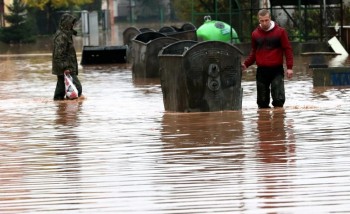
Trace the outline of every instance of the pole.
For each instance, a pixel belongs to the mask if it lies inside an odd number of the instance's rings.
[[[130,24],[132,21],[132,17],[131,4],[131,0],[129,0],[129,20]]]
[[[110,30],[110,26],[113,26],[114,24],[114,1],[112,0],[107,0],[109,1],[108,5],[109,19],[110,19],[109,24],[110,24],[109,28]]]
[[[301,0],[298,0],[298,5],[299,19],[301,19]],[[298,34],[299,40],[300,42],[301,40],[301,30],[300,30],[299,30]],[[299,25],[298,23],[299,26],[295,26],[298,27],[299,27],[299,29],[300,29],[300,25],[301,25],[299,21]]]
[[[229,14],[230,18],[229,16],[230,24],[230,29],[231,27],[230,32],[230,41],[232,45],[233,43],[233,39],[232,24],[232,0],[230,0],[229,7]]]
[[[191,15],[192,23],[194,23],[194,11],[193,8],[194,10],[194,5],[193,0],[191,2]]]
[[[341,18],[340,16],[341,22],[340,31],[339,36],[340,34],[340,39],[342,38],[343,26],[344,22],[343,24],[343,11],[344,13],[343,9],[344,11],[343,6],[343,0],[340,0],[340,8],[341,6],[340,11],[341,15],[340,13]],[[348,48],[348,44],[346,44],[346,48]]]
[[[161,28],[164,24],[164,13],[162,5],[160,8],[160,16]]]

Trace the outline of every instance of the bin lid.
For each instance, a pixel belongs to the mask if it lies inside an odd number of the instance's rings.
[[[166,37],[166,35],[158,32],[144,32],[142,33],[141,33],[136,36],[135,36],[133,40],[140,41],[144,43],[147,43],[155,39],[162,37]]]

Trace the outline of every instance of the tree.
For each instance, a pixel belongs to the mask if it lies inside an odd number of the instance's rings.
[[[32,27],[29,19],[27,19],[27,12],[25,4],[23,4],[21,0],[14,0],[12,5],[7,6],[7,10],[8,9],[10,13],[8,15],[4,15],[5,22],[6,21],[9,25],[9,26],[2,28],[0,32],[0,40],[6,43],[14,43],[31,42],[35,41],[34,33],[35,34],[33,27]]]
[[[92,1],[92,3],[82,5],[81,8],[81,9],[89,11],[101,11],[102,4],[102,0],[96,0]]]
[[[205,16],[210,15],[213,20],[219,20],[230,24],[240,36],[240,39],[249,38],[252,30],[252,26],[256,26],[250,22],[251,18],[251,7],[259,1],[243,0],[171,0],[171,4],[176,14],[174,15],[180,20],[192,21],[194,25],[199,27],[203,24]],[[253,11],[254,15],[256,15],[257,11]]]
[[[146,20],[148,21],[154,19],[156,20],[160,18],[160,12],[163,8],[162,7],[162,1],[160,0],[135,0],[136,5],[138,5],[138,7],[136,7],[135,14],[140,20]]]
[[[31,13],[35,14],[37,24],[40,34],[51,34],[55,32],[58,25],[59,18],[63,11],[74,11],[79,10],[83,6],[94,3],[94,0],[73,0],[75,1],[69,0],[23,0],[26,5],[28,6]]]
[[[228,22],[229,20],[228,13],[231,5],[231,11],[236,11],[248,1],[246,0],[242,0],[238,1],[234,0],[171,0],[171,4],[176,12],[177,17],[181,20],[191,20],[192,12],[197,16],[195,20],[196,24],[203,22],[203,17],[207,15],[212,15],[213,19],[215,13],[219,14],[217,19]]]
[[[93,3],[93,0],[77,0],[73,1],[69,0],[24,0],[25,3],[30,7],[38,8],[42,10],[44,10],[47,6],[51,7],[55,9],[62,8],[68,8],[74,6],[79,6],[91,3]]]

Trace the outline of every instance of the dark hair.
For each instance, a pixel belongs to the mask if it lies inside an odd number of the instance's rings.
[[[260,16],[270,15],[270,12],[266,9],[261,9],[260,11],[259,9],[258,16]]]

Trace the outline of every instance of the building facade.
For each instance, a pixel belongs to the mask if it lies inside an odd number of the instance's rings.
[[[0,0],[0,27],[4,27],[6,24],[5,20],[4,19],[4,15],[8,13],[8,10],[7,5],[11,5],[13,2],[13,0]]]
[[[160,0],[158,5],[158,1],[154,1],[154,4],[150,3],[147,5],[143,5],[142,2],[135,0],[105,0],[103,3],[103,9],[108,9],[113,15],[114,20],[125,21],[138,21],[156,19],[160,17],[168,18],[170,15],[171,8],[170,4],[170,0]]]

